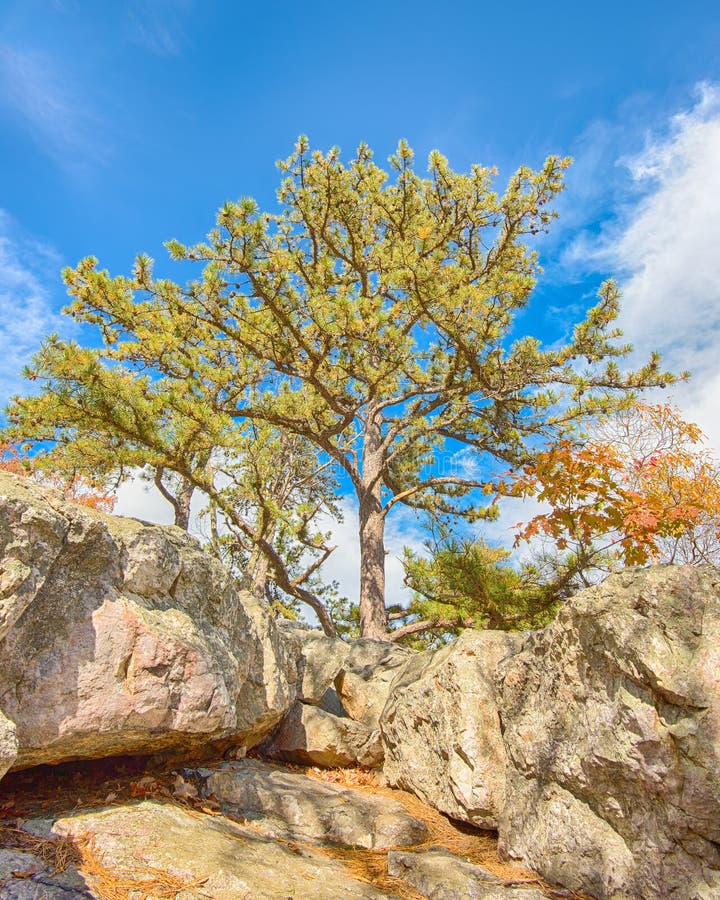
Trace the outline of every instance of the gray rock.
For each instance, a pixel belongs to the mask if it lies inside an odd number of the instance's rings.
[[[46,497],[40,495],[37,487],[27,480],[0,473],[0,592],[0,642],[34,599],[55,562],[58,552],[68,533],[68,523],[66,519]]]
[[[494,676],[498,663],[520,647],[522,636],[500,632],[467,630],[455,642],[440,650],[418,654],[407,663],[394,683],[380,720],[385,756],[383,771],[390,784],[408,790],[451,817],[483,827],[495,827],[505,800],[505,753],[495,695]]]
[[[343,672],[351,672],[368,682],[376,671],[379,675],[385,668],[392,670],[414,655],[412,651],[381,641],[363,639],[347,642],[341,639],[326,637],[321,631],[285,627],[282,632],[297,645],[302,679],[298,697],[308,704],[319,705],[328,689],[337,686],[336,681]],[[349,715],[356,720],[364,721],[372,727],[377,727],[377,720],[367,719],[363,711],[368,701],[359,699],[353,703],[353,695],[349,689],[345,697],[338,690],[338,695]]]
[[[351,878],[340,863],[308,848],[292,847],[265,837],[253,828],[243,827],[222,816],[215,817],[194,815],[176,806],[145,801],[135,805],[116,807],[89,813],[75,813],[57,820],[54,826],[55,833],[74,836],[91,835],[104,864],[116,874],[148,879],[157,869],[189,883],[203,879],[201,886],[184,888],[177,896],[180,900],[284,900],[290,897],[322,900],[385,900],[386,896],[369,885]]]
[[[499,824],[501,849],[550,879],[600,898],[703,900],[720,897],[720,573],[713,568],[658,567],[621,573],[576,596],[546,630],[530,636],[521,651],[500,668],[501,716],[508,759],[507,801]]]
[[[348,654],[350,644],[342,639],[327,637],[319,630],[302,629],[295,627],[289,628],[283,623],[282,633],[292,640],[295,646],[299,665],[300,678],[298,698],[309,704],[319,704],[327,690],[333,686],[334,679],[343,666]]]
[[[302,702],[293,707],[272,739],[263,745],[262,753],[270,758],[328,767],[347,766],[379,767],[383,760],[383,749],[379,734],[379,716],[386,701],[392,682],[414,653],[386,642],[367,640],[346,642],[338,638],[329,638],[319,631],[302,628],[292,623],[282,625],[281,630],[298,661],[300,687],[299,698]]]
[[[429,900],[506,900],[543,900],[546,896],[542,891],[518,882],[505,882],[482,867],[455,855],[441,847],[434,847],[422,852],[392,851],[388,854],[388,874],[407,881]]]
[[[273,728],[291,704],[296,693],[297,665],[270,616],[250,594],[239,592],[231,575],[181,530],[106,515],[61,500],[58,496],[23,479],[0,473],[0,546],[3,550],[0,596],[0,707],[15,724],[18,744],[16,768],[76,758],[199,747],[210,741],[255,745]]]
[[[7,900],[87,900],[94,896],[90,891],[83,876],[73,866],[62,872],[55,872],[37,855],[23,851],[0,848],[0,895]]]
[[[4,716],[0,709],[0,780],[16,760],[18,748],[15,724]]]
[[[334,683],[338,696],[349,716],[373,729],[379,728],[379,720],[393,684],[407,663],[417,655],[415,652],[385,643],[364,641],[354,643],[342,669],[336,675]]]
[[[379,731],[372,730],[362,723],[346,717],[340,717],[318,707],[296,702],[269,741],[262,745],[261,754],[268,758],[329,768],[359,766],[366,768],[374,768],[382,765],[383,753]]]
[[[251,759],[224,764],[214,769],[199,769],[206,795],[214,795],[224,811],[241,816],[256,823],[265,830],[283,838],[321,844],[379,849],[417,844],[425,838],[427,831],[425,824],[409,815],[399,802],[292,773]]]
[[[317,705],[317,708],[321,709],[335,716],[343,718],[349,718],[347,713],[335,689],[333,688],[328,688]]]

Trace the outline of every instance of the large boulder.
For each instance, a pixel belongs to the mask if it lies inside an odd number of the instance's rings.
[[[383,754],[379,731],[371,729],[362,722],[357,722],[346,716],[339,716],[320,707],[296,702],[271,738],[261,746],[261,754],[268,758],[329,768],[359,766],[365,768],[376,768],[382,764]]]
[[[317,705],[321,703],[326,692],[333,687],[334,679],[345,663],[351,644],[340,638],[327,637],[321,630],[306,628],[293,622],[281,621],[281,629],[287,641],[292,644],[298,663],[299,673],[298,698],[307,703]]]
[[[505,799],[505,755],[494,685],[495,672],[500,661],[517,650],[523,641],[521,636],[503,632],[466,630],[455,642],[440,650],[418,654],[408,661],[394,682],[380,720],[385,756],[383,771],[390,784],[412,792],[426,802],[452,817],[483,827],[495,827]]]
[[[353,719],[373,729],[378,729],[380,717],[389,696],[392,686],[408,662],[416,656],[416,652],[384,642],[363,641],[354,643],[351,650],[334,680],[335,690],[347,714]]]
[[[273,728],[291,704],[296,693],[297,665],[269,615],[250,594],[239,592],[230,573],[181,530],[108,515],[66,502],[29,481],[0,473],[0,657],[0,707],[17,728],[18,751],[15,768],[78,758],[196,748],[207,743],[255,745]]]
[[[350,642],[325,636],[321,631],[302,628],[292,623],[285,623],[282,629],[288,640],[294,643],[299,660],[300,676],[299,699],[308,704],[321,705],[329,692],[344,684],[348,687],[337,692],[349,717],[375,727],[389,688],[398,668],[414,655],[412,651],[384,641],[361,639]],[[362,696],[352,688],[351,684],[357,684]],[[376,679],[381,687],[368,686]]]
[[[417,844],[427,836],[427,825],[409,814],[398,801],[297,774],[250,759],[224,764],[214,769],[200,769],[199,774],[203,780],[202,791],[219,802],[224,812],[241,816],[257,824],[264,830],[283,838],[319,844],[376,849]]]
[[[379,729],[379,717],[389,694],[391,685],[404,665],[415,655],[413,651],[386,642],[363,639],[350,642],[325,636],[322,632],[301,627],[293,623],[284,623],[282,630],[298,661],[299,681],[298,700],[272,737],[260,748],[269,758],[329,767],[358,765],[367,768],[379,767],[383,760],[383,749]]]
[[[720,896],[720,573],[713,568],[657,567],[618,574],[576,596],[547,629],[529,636],[521,652],[500,667],[501,718],[508,758],[507,800],[500,822],[500,848],[550,879],[600,898],[691,898],[709,900]]]

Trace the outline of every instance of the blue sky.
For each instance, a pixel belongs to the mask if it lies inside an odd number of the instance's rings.
[[[659,347],[672,367],[694,369],[695,379],[675,397],[720,448],[720,366],[716,349],[720,331],[720,14],[716,3],[693,0],[684,5],[657,0],[594,4],[562,2],[336,3],[245,3],[190,0],[0,0],[0,400],[19,388],[19,368],[48,330],[73,331],[58,313],[65,300],[58,269],[91,253],[113,272],[127,272],[136,253],[144,250],[161,261],[160,272],[171,274],[162,242],[173,236],[189,242],[202,238],[222,201],[249,194],[269,207],[278,181],[274,160],[288,155],[299,132],[321,149],[337,143],[348,156],[362,139],[384,160],[402,136],[409,140],[422,164],[430,148],[438,147],[459,170],[474,162],[498,166],[502,180],[521,162],[537,167],[548,153],[571,154],[576,160],[559,207],[561,219],[540,247],[546,272],[525,323],[547,342],[561,337],[588,305],[603,277],[617,273],[625,289],[624,325],[640,353]],[[131,509],[151,515],[152,499],[135,492]],[[414,526],[397,523],[398,543]]]

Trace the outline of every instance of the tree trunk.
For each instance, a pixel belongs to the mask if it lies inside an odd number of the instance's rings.
[[[265,595],[268,581],[269,569],[269,561],[265,554],[259,552],[257,558],[251,571],[252,587],[252,591],[255,596],[261,598]]]
[[[172,505],[174,512],[174,524],[187,532],[189,527],[191,501],[194,489],[193,483],[187,478],[177,474],[178,486],[172,490],[166,486],[163,481],[164,469],[160,467],[155,470],[154,483],[165,498]]]
[[[194,488],[191,482],[186,478],[182,477],[178,489],[176,496],[177,502],[175,506],[175,525],[187,532],[189,527],[191,502]]]
[[[388,641],[387,626],[387,613],[385,605],[385,567],[384,522],[379,499],[372,497],[362,498],[360,504],[360,632],[362,637]]]
[[[363,447],[363,486],[359,494],[360,588],[360,632],[362,637],[380,640],[389,640],[387,632],[387,611],[385,605],[385,575],[384,518],[381,499],[382,481],[380,476],[383,462],[380,446],[382,439],[380,415],[369,410],[366,432]]]

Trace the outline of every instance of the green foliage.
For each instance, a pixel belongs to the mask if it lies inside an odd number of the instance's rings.
[[[310,603],[317,600],[298,582],[275,547],[282,532],[302,539],[304,512],[276,504],[273,512],[283,520],[274,537],[263,536],[207,473],[210,461],[244,458],[251,426],[298,438],[342,468],[358,499],[361,542],[360,629],[365,636],[386,637],[387,618],[384,603],[384,522],[397,502],[427,511],[431,517],[456,516],[471,522],[496,512],[479,477],[439,474],[434,461],[449,440],[477,450],[488,464],[521,465],[544,440],[565,436],[591,415],[623,405],[632,391],[671,380],[654,355],[639,371],[621,373],[617,362],[629,349],[617,341],[618,291],[610,281],[601,288],[600,300],[565,345],[545,349],[532,337],[509,339],[534,285],[539,263],[527,240],[549,226],[568,160],[550,156],[538,172],[521,167],[501,194],[493,190],[493,170],[473,165],[467,174],[454,172],[440,153],[431,153],[426,178],[414,171],[412,150],[401,141],[387,173],[376,165],[366,144],[346,166],[335,149],[320,154],[301,138],[292,157],[280,164],[279,212],[263,213],[251,198],[224,204],[206,242],[189,247],[173,239],[167,246],[173,259],[202,263],[200,277],[183,286],[154,276],[151,259],[140,256],[130,277],[111,277],[90,257],[63,274],[73,301],[67,312],[76,320],[99,328],[104,346],[94,351],[50,337],[28,375],[41,383],[40,396],[15,400],[9,410],[11,441],[52,441],[66,454],[101,467],[144,465],[175,472],[209,495],[222,515],[266,557],[274,582],[288,594]],[[321,537],[305,546],[313,555],[307,574],[326,551]]]
[[[530,565],[517,570],[508,563],[509,551],[490,547],[481,541],[447,539],[434,548],[428,547],[429,556],[421,556],[405,548],[406,584],[414,591],[414,599],[406,610],[390,616],[403,623],[394,634],[394,638],[425,646],[430,642],[435,644],[467,627],[514,630],[542,627],[551,620],[561,603],[554,581],[542,582],[538,570]]]

